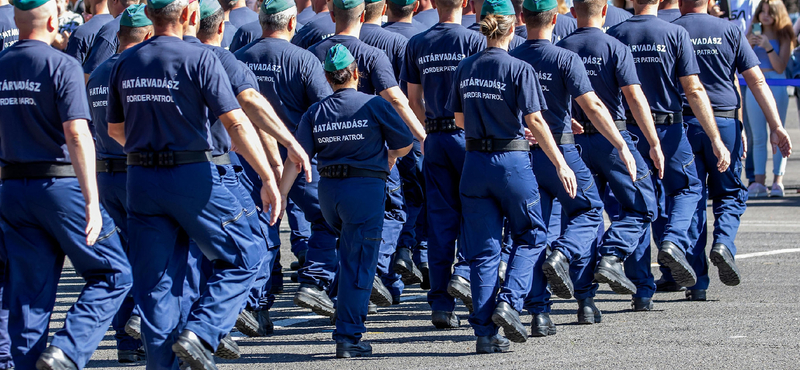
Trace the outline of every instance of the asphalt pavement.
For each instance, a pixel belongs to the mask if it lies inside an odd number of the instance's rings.
[[[615,294],[603,285],[596,298],[597,306],[603,313],[602,324],[576,325],[576,301],[555,298],[552,317],[557,326],[557,334],[544,338],[529,338],[526,343],[513,343],[509,354],[475,355],[475,337],[467,322],[467,311],[461,304],[456,308],[463,324],[457,330],[437,330],[430,324],[430,310],[420,286],[408,287],[400,305],[379,309],[379,313],[368,317],[365,339],[373,345],[374,357],[346,360],[335,359],[329,320],[293,306],[292,298],[297,285],[290,282],[288,267],[293,258],[288,249],[288,230],[282,231],[285,293],[278,295],[272,316],[276,326],[274,336],[250,339],[234,332],[243,357],[236,361],[219,360],[219,369],[264,369],[371,368],[375,369],[438,368],[621,368],[654,369],[677,368],[739,368],[800,369],[800,203],[800,197],[795,190],[788,190],[786,197],[750,200],[736,241],[739,251],[737,261],[744,278],[739,286],[729,287],[720,283],[715,267],[711,267],[712,279],[707,302],[687,302],[683,293],[658,293],[654,298],[655,310],[650,312],[631,312],[629,296]],[[64,315],[78,295],[83,283],[68,264],[62,277],[51,328],[52,334],[63,325]],[[143,366],[117,364],[113,333],[109,331],[86,368],[97,369],[143,369]],[[792,100],[786,124],[795,142],[796,153],[800,152],[800,134],[797,111]],[[785,183],[790,186],[800,184],[800,154],[789,159]],[[522,322],[530,323],[530,316],[524,314]],[[652,270],[658,279],[658,268]]]

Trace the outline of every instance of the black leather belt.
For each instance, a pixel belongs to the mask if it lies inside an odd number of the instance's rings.
[[[574,135],[571,133],[554,133],[553,138],[557,145],[564,145],[575,144]],[[533,144],[535,145],[531,145],[531,149],[539,149],[541,145],[537,144]]]
[[[0,171],[0,179],[4,180],[9,179],[40,178],[57,178],[76,177],[73,166],[69,164],[32,163],[27,163],[25,164],[12,164],[4,166]]]
[[[166,152],[149,152],[129,153],[127,159],[127,164],[133,166],[153,167],[158,166],[168,167],[172,166],[204,162],[208,162],[212,160],[212,156],[211,152],[205,151],[187,151],[173,152],[170,151]]]
[[[486,139],[470,139],[466,140],[466,150],[469,151],[492,152],[517,151],[526,151],[530,150],[530,145],[528,141],[523,139],[494,139],[488,138]]]
[[[683,123],[683,119],[682,115],[679,111],[678,113],[652,113],[654,124],[659,125],[670,125],[678,123]],[[626,124],[638,125],[635,119],[629,110],[626,115],[627,117]]]
[[[737,118],[737,110],[729,110],[725,111],[719,110],[713,110],[713,114],[715,117],[733,119]],[[695,115],[690,107],[685,107],[683,111],[683,116],[690,116],[695,117]]]
[[[96,162],[96,172],[105,172],[109,173],[120,172],[127,172],[127,163],[126,159],[107,159],[103,160],[99,158]]]
[[[362,177],[379,178],[385,181],[387,177],[386,172],[363,169],[346,165],[331,165],[319,169],[319,173],[320,177],[331,178],[341,178]]]
[[[580,122],[583,128],[583,134],[596,134],[601,132],[589,121]],[[627,130],[627,126],[626,121],[622,120],[615,120],[614,123],[619,131],[623,131]]]
[[[450,132],[461,129],[455,124],[455,118],[439,118],[437,119],[425,119],[425,125],[426,133],[446,132]]]
[[[228,165],[232,163],[230,157],[229,153],[225,153],[223,154],[218,156],[214,156],[211,160],[212,163],[219,166],[224,165]]]

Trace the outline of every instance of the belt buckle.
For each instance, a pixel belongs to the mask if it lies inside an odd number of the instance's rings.
[[[142,154],[140,154],[140,160],[143,164],[144,166],[149,167],[153,167],[154,165],[154,153],[152,152],[146,152]]]
[[[112,172],[112,168],[111,161],[110,159],[106,159],[102,161],[104,162],[106,167],[105,170],[106,173],[110,173]]]
[[[174,152],[170,151],[166,152],[159,152],[158,155],[158,165],[161,166],[174,166]]]
[[[481,147],[482,151],[489,152],[493,151],[493,140],[491,139],[482,139],[481,143]]]

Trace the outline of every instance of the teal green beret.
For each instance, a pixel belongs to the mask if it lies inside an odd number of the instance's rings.
[[[417,0],[388,0],[400,6],[405,6],[414,4]]]
[[[120,16],[120,25],[128,27],[143,27],[147,26],[152,25],[151,21],[145,14],[145,4],[134,4],[125,9]]]
[[[364,0],[365,4],[375,3],[380,1],[382,0]]]
[[[200,16],[200,20],[204,19],[214,14],[217,10],[221,9],[221,6],[217,0],[200,0],[199,8]]]
[[[334,72],[345,68],[354,62],[355,59],[349,50],[343,44],[337,44],[329,49],[326,56],[324,66],[324,70],[330,72]]]
[[[147,6],[148,6],[154,9],[160,9],[165,7],[173,3],[176,0],[147,0]],[[197,0],[189,0],[189,4],[195,1]]]
[[[13,3],[15,7],[21,10],[26,11],[31,10],[40,6],[46,3],[51,0],[14,0]]]
[[[557,0],[524,0],[523,7],[528,10],[534,12],[543,12],[551,10],[557,8],[558,4]]]
[[[350,9],[354,8],[363,3],[364,3],[364,0],[333,0],[333,4],[337,7],[344,10]]]
[[[291,0],[265,0],[262,4],[261,10],[265,14],[276,14],[295,6],[295,2]]]
[[[510,0],[486,0],[483,4],[481,11],[481,16],[490,14],[507,16],[508,15],[516,15],[513,6]]]

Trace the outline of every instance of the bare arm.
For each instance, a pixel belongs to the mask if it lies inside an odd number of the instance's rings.
[[[108,135],[117,142],[124,147],[126,142],[125,133],[125,122],[117,123],[112,123],[108,122]]]
[[[759,67],[754,67],[742,72],[742,74],[750,90],[764,114],[768,125],[771,131],[770,139],[772,144],[778,146],[783,156],[787,157],[791,154],[792,148],[790,137],[782,125],[775,101],[774,97],[771,92]]]
[[[238,94],[237,98],[243,110],[252,123],[259,129],[274,137],[278,142],[286,148],[288,156],[296,159],[306,170],[306,180],[311,183],[311,168],[309,158],[305,152],[277,115],[269,102],[257,91],[253,89],[248,89]]]
[[[718,158],[718,171],[723,172],[727,169],[730,163],[730,153],[722,141],[713,115],[713,111],[709,100],[705,90],[697,75],[690,75],[679,78],[684,90],[687,100],[692,110],[711,142],[715,156]]]
[[[380,95],[391,104],[409,128],[414,136],[423,144],[426,137],[424,128],[413,111],[409,106],[409,102],[398,86],[394,86],[380,92]]]
[[[464,117],[463,113],[459,112],[455,112],[455,122],[456,126],[462,129],[464,129]]]
[[[743,149],[742,160],[746,159],[748,150],[747,144],[748,145],[745,131],[742,129],[741,136],[742,143]],[[734,78],[734,82],[736,91],[743,102],[744,100],[744,95],[742,92],[738,77]],[[737,119],[743,124],[743,109],[737,109]]]
[[[776,51],[771,52],[767,54],[769,58],[773,70],[780,74],[784,72],[788,64],[792,51],[791,45],[791,41],[786,40],[780,42],[780,54]],[[763,36],[766,41],[767,39],[766,44],[761,46],[768,50],[772,48],[772,47],[767,38]]]
[[[541,148],[556,168],[558,175],[568,194],[571,198],[575,197],[577,189],[576,179],[574,174],[567,164],[555,141],[551,132],[547,124],[542,117],[540,112],[536,112],[524,116],[525,123],[529,129]]]
[[[63,128],[69,155],[85,201],[85,208],[87,225],[85,231],[87,245],[93,245],[96,241],[102,228],[102,220],[96,178],[96,163],[94,142],[86,120],[81,119],[63,122]]]
[[[237,109],[221,114],[219,118],[225,127],[238,151],[260,176],[263,183],[261,193],[264,212],[271,208],[270,221],[270,225],[273,225],[277,220],[282,209],[281,202],[277,186],[275,177],[270,167],[265,153],[256,133],[254,128],[241,109]]]
[[[425,114],[424,97],[423,89],[421,84],[414,84],[408,83],[407,87],[408,91],[409,106],[412,110],[420,123],[424,123],[426,118]]]
[[[660,144],[660,140],[653,121],[653,117],[649,105],[640,85],[629,85],[621,88],[624,96],[634,117],[646,140],[651,147],[649,155],[655,166],[658,172],[658,177],[663,179],[664,159]]]
[[[283,161],[281,157],[277,140],[262,130],[256,128],[256,130],[270,166],[275,176],[277,182],[279,182],[283,171]]]
[[[388,150],[388,161],[390,171],[394,166],[397,159],[404,156],[409,153],[412,148],[413,148],[413,144],[409,145],[409,146],[399,149],[392,150]]]
[[[627,144],[614,124],[613,119],[605,105],[597,96],[594,92],[589,92],[575,98],[578,104],[584,111],[594,126],[618,151],[627,168],[632,180],[636,181],[636,165],[635,160],[627,145]]]

